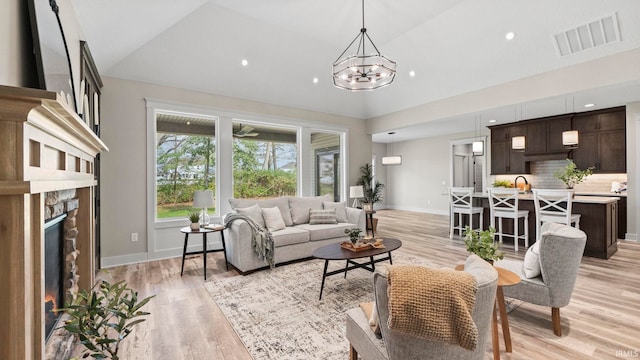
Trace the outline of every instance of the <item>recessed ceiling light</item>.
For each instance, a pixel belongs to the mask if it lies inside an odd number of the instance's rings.
[[[414,77],[416,75],[415,72],[416,71],[411,70],[409,73],[410,78],[411,77]]]
[[[319,79],[316,77],[313,78],[313,83],[316,84],[318,83]]]
[[[508,32],[507,34],[506,32],[505,38],[508,40],[513,40],[515,37],[515,33],[513,32]]]
[[[244,58],[241,62],[242,66],[246,66],[248,65],[248,61],[245,59]]]
[[[490,122],[488,123],[494,123],[498,121],[496,119],[492,119],[488,121]]]
[[[595,106],[595,104],[593,103],[589,103],[584,105],[585,108],[589,108]]]

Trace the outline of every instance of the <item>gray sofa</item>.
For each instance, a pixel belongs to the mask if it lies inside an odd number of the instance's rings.
[[[360,209],[347,207],[345,202],[333,202],[331,195],[314,197],[290,197],[286,196],[268,200],[230,199],[229,202],[234,212],[243,213],[265,227],[267,225],[261,216],[260,209],[272,208],[277,207],[280,211],[285,227],[278,230],[271,230],[274,241],[274,262],[277,264],[311,257],[314,250],[322,246],[333,243],[337,243],[348,240],[348,236],[344,233],[345,229],[357,227],[364,230],[365,226],[365,213]],[[242,273],[266,267],[265,261],[258,258],[251,245],[251,228],[247,222],[240,220],[231,223],[225,233],[226,247],[228,262]],[[337,223],[331,224],[309,224],[309,215],[311,210],[322,210],[324,209],[335,209]]]

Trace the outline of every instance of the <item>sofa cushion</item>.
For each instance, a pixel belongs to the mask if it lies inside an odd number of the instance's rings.
[[[310,210],[309,219],[309,225],[324,224],[337,224],[335,213],[335,209],[325,209],[323,210]]]
[[[250,206],[256,204],[261,208],[269,208],[277,206],[281,213],[283,219],[286,226],[292,226],[293,224],[289,208],[289,202],[288,197],[279,197],[279,198],[263,200],[247,199],[229,199],[229,202],[233,210],[237,208],[245,208]]]
[[[345,237],[347,236],[344,232],[345,228],[346,229],[357,227],[357,225],[349,223],[340,223],[336,224],[323,224],[313,225],[307,224],[297,225],[293,227],[306,230],[309,232],[309,241],[315,241],[328,239],[335,238]]]
[[[265,222],[263,218],[261,208],[256,204],[252,204],[254,205],[242,208],[236,208],[235,211],[239,214],[241,214],[247,216],[257,223],[263,227],[265,227]]]
[[[310,210],[312,209],[306,208],[301,207],[291,208],[291,214],[293,225],[296,225],[305,224],[309,223],[310,215]]]
[[[335,215],[336,221],[340,223],[347,222],[346,207],[346,202],[330,202],[324,201],[323,204],[323,208],[326,209],[335,209]]]
[[[273,233],[275,231],[283,229],[286,227],[280,211],[276,206],[271,208],[262,208],[262,215],[265,221],[266,227],[269,231]]]
[[[319,210],[323,209],[322,201],[331,201],[332,199],[331,195],[322,195],[324,196],[310,197],[289,197],[287,198],[293,225],[304,224],[309,223],[309,210],[313,209],[315,210]]]
[[[285,227],[284,229],[272,232],[272,236],[274,241],[274,248],[290,245],[301,243],[309,242],[309,232],[303,229],[296,227]]]

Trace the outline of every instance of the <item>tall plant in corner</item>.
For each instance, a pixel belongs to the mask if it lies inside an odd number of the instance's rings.
[[[67,313],[71,318],[65,321],[63,328],[77,336],[81,343],[85,348],[82,358],[106,359],[119,360],[118,352],[120,344],[133,330],[133,326],[146,320],[140,317],[150,314],[139,310],[150,301],[153,296],[138,301],[138,293],[127,287],[127,284],[123,281],[112,284],[101,280],[88,290],[83,289],[79,291],[77,298],[70,304],[58,311]]]
[[[360,167],[361,175],[355,184],[363,186],[364,198],[364,202],[373,204],[378,203],[383,201],[382,197],[381,192],[384,187],[384,185],[373,178],[373,167],[368,163]]]

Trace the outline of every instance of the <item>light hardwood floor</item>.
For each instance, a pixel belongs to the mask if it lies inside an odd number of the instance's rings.
[[[503,342],[501,351],[502,359],[616,359],[627,357],[640,358],[640,243],[622,241],[616,254],[609,260],[583,258],[571,304],[561,310],[563,337],[555,337],[551,327],[551,310],[547,308],[525,303],[509,315],[513,353],[505,353]],[[203,286],[202,256],[187,258],[184,276],[180,276],[181,258],[176,258],[103,270],[103,275],[115,280],[124,279],[143,296],[156,295],[145,309],[152,313],[123,344],[121,359],[208,359],[225,360],[252,359],[249,354]],[[461,239],[448,240],[448,217],[428,214],[394,210],[382,210],[377,212],[379,235],[398,238],[404,242],[398,251],[427,258],[439,266],[452,267],[466,258],[467,254]],[[225,271],[222,253],[209,254],[208,276],[241,276],[235,271]],[[508,258],[521,259],[526,251],[521,249],[517,254],[506,241],[502,248]],[[491,347],[488,343],[486,359],[491,359]]]

